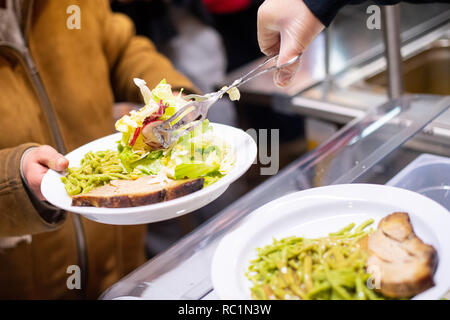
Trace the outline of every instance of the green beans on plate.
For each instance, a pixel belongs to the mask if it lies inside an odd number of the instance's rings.
[[[252,298],[260,300],[282,300],[287,299],[320,300],[338,299],[353,300],[373,300],[384,299],[381,295],[369,288],[367,284],[370,276],[365,269],[367,255],[365,251],[360,248],[359,241],[373,230],[365,230],[374,220],[369,220],[356,227],[353,223],[323,238],[309,239],[298,237],[288,237],[280,240],[274,239],[273,243],[262,248],[257,248],[257,258],[250,263],[246,276],[253,284],[251,291]]]
[[[67,176],[61,178],[67,192],[71,196],[87,192],[99,186],[106,184],[112,180],[126,180],[137,179],[139,175],[132,173],[128,173],[121,165],[118,153],[117,151],[107,150],[108,151],[88,152],[82,160],[80,167],[70,168],[69,167]]]

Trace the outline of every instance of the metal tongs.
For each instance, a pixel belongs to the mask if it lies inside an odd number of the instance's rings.
[[[184,99],[190,100],[171,117],[153,129],[154,134],[164,148],[170,147],[173,143],[177,142],[179,138],[200,125],[206,118],[210,107],[232,89],[237,87],[261,75],[274,70],[278,70],[286,67],[296,62],[302,55],[297,56],[281,66],[277,67],[276,63],[270,66],[273,63],[278,59],[278,54],[268,58],[261,64],[242,77],[233,82],[229,87],[225,87],[216,92],[200,95],[193,94],[184,96]]]

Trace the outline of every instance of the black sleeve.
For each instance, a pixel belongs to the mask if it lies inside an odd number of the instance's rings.
[[[346,5],[351,4],[360,4],[369,1],[365,0],[304,0],[304,2],[315,16],[326,26],[329,26],[337,14],[340,9]],[[418,4],[423,3],[444,2],[448,2],[448,0],[444,1],[428,0],[410,0],[406,1],[394,0],[376,0],[370,2],[380,5],[393,5],[401,2],[405,2]]]

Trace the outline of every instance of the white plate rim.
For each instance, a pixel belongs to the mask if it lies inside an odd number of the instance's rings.
[[[433,215],[435,219],[441,219],[439,223],[432,223],[432,231],[438,231],[436,236],[439,240],[439,260],[435,275],[443,276],[445,269],[450,269],[450,233],[447,228],[450,228],[450,215],[447,209],[436,202],[422,195],[412,191],[391,186],[370,184],[342,184],[313,188],[292,193],[274,200],[254,210],[221,239],[214,253],[211,268],[211,278],[214,290],[221,299],[228,300],[232,299],[241,300],[248,299],[247,295],[241,293],[232,276],[223,276],[229,274],[235,263],[233,255],[238,256],[238,250],[235,243],[243,243],[258,226],[269,225],[276,219],[270,212],[274,208],[288,202],[301,200],[324,197],[330,194],[334,197],[349,197],[349,193],[357,194],[362,191],[367,192],[392,192],[398,195],[399,206],[403,206],[413,199],[422,202],[431,207],[432,210],[427,211],[427,215]],[[440,299],[450,288],[450,275],[445,279],[445,283],[440,283],[416,296],[412,299]],[[408,212],[412,219],[417,218],[423,222],[427,221],[422,214]],[[435,296],[430,296],[427,292],[433,292]],[[381,197],[380,202],[384,202]]]

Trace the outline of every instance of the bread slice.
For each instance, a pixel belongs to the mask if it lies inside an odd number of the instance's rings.
[[[152,204],[170,200],[195,192],[203,188],[204,182],[204,178],[185,180],[169,180],[165,182],[156,179],[152,176],[147,176],[134,180],[113,180],[108,184],[94,189],[84,194],[77,195],[72,198],[72,206],[90,206],[112,208],[117,208],[134,207]]]

